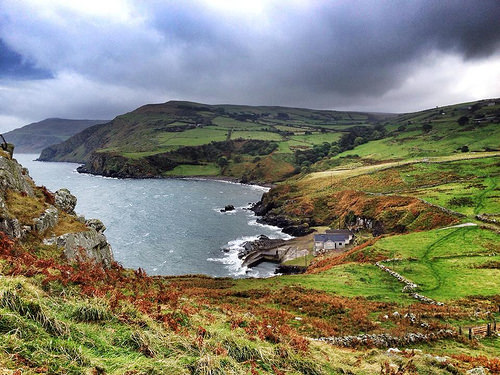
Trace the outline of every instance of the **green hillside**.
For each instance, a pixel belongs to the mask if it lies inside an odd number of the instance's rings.
[[[39,122],[33,123],[5,133],[4,136],[7,142],[15,144],[16,148],[16,152],[23,153],[39,153],[45,148],[64,141],[73,135],[78,133],[90,126],[107,122],[109,120],[77,120],[54,118],[49,118]]]
[[[69,161],[87,163],[82,171],[116,177],[185,176],[202,175],[231,177],[248,181],[273,182],[282,180],[301,171],[305,172],[326,170],[341,165],[350,167],[383,162],[499,149],[500,129],[500,100],[484,100],[476,102],[460,104],[413,113],[397,115],[331,111],[278,107],[260,107],[225,105],[211,105],[174,101],[162,104],[146,105],[126,114],[117,117],[110,123],[92,127],[60,144],[43,150],[40,160]]]
[[[350,112],[328,111],[278,107],[260,107],[225,105],[210,105],[174,101],[163,104],[146,105],[124,115],[119,116],[108,124],[90,128],[59,145],[45,149],[41,155],[40,160],[86,162],[88,171],[99,174],[122,176],[142,177],[162,175],[220,175],[259,181],[270,181],[282,179],[288,175],[293,174],[296,166],[294,152],[336,141],[353,127],[372,128],[384,116]]]

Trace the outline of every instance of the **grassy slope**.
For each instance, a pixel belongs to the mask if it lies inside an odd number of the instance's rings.
[[[498,287],[500,256],[498,234],[484,226],[429,230],[383,237],[352,249],[338,258],[326,256],[316,259],[307,274],[252,280],[215,279],[193,276],[151,279],[140,273],[114,268],[104,273],[86,265],[63,266],[48,260],[38,263],[18,255],[25,251],[34,252],[44,259],[54,254],[30,248],[17,249],[16,257],[4,250],[0,262],[0,291],[0,368],[23,369],[27,372],[78,373],[104,370],[108,373],[175,373],[199,374],[230,373],[353,373],[378,374],[386,364],[416,366],[402,373],[436,374],[463,371],[482,364],[496,374],[500,371],[498,339],[488,338],[470,341],[464,337],[420,344],[405,345],[428,353],[451,356],[444,365],[421,353],[411,358],[413,365],[403,356],[387,356],[384,349],[343,349],[306,339],[324,336],[369,333],[387,333],[393,335],[444,328],[476,326],[500,317],[497,307],[500,302]],[[451,140],[435,140],[440,155],[427,158],[428,134],[423,134],[389,155],[383,147],[362,157],[346,158],[344,154],[319,163],[311,169],[330,169],[296,177],[273,189],[279,208],[301,216],[308,213],[325,224],[336,224],[339,204],[335,199],[346,196],[360,200],[377,197],[381,215],[390,221],[388,202],[417,197],[466,215],[461,221],[475,221],[474,214],[499,213],[498,184],[498,152],[480,153],[455,153],[463,138],[453,136],[452,123],[446,133]],[[420,293],[446,303],[443,307],[420,304],[402,291],[402,285],[374,265],[374,261],[394,257],[403,259],[385,264],[418,284]],[[394,311],[414,313],[431,327],[425,329],[392,315]],[[177,166],[182,174],[215,173],[217,166]],[[421,113],[409,120],[401,116],[398,121],[434,121],[431,113]],[[490,145],[483,132],[477,132],[479,149]],[[360,155],[374,145],[369,143],[348,152]],[[263,173],[269,173],[271,159],[261,160]],[[421,151],[403,152],[406,146],[418,144]],[[421,211],[427,206],[423,204],[407,206]],[[242,111],[243,107],[225,106],[226,110]],[[347,200],[344,210],[357,206]],[[259,123],[250,132],[262,133]],[[345,118],[337,122],[359,121]],[[250,163],[250,155],[240,164]],[[262,111],[281,111],[263,107]]]
[[[316,144],[336,141],[345,130],[354,125],[371,125],[377,120],[366,114],[278,107],[260,107],[221,105],[214,106],[185,102],[169,102],[164,104],[145,106],[127,114],[119,116],[106,126],[98,128],[91,134],[66,142],[50,160],[86,161],[92,151],[118,154],[130,160],[139,161],[146,157],[176,150],[182,147],[203,145],[228,140],[259,140],[277,142],[278,148],[272,155],[262,154],[261,159],[272,159],[265,162],[284,172],[269,176],[249,155],[235,151],[233,155],[229,155],[230,167],[222,169],[201,168],[200,175],[223,175],[241,178],[245,168],[254,179],[268,182],[282,179],[294,170],[292,152],[298,148],[309,148]],[[197,169],[190,167],[193,160],[177,160],[182,164],[178,169],[167,171],[166,175],[192,175]],[[243,162],[236,159],[238,155],[243,158]],[[207,161],[199,160],[203,166]]]
[[[488,148],[499,149],[500,129],[497,122],[500,115],[500,102],[493,106],[488,106],[484,101],[481,108],[473,112],[467,108],[474,103],[465,103],[436,109],[428,110],[412,114],[405,114],[386,122],[387,128],[393,130],[393,136],[386,139],[375,141],[359,146],[354,150],[344,152],[335,158],[340,158],[350,154],[356,154],[363,158],[379,160],[398,160],[419,157],[428,157],[448,155],[456,152],[463,146],[468,146],[470,151],[483,151]],[[469,124],[461,126],[456,121],[463,116],[470,117]],[[431,130],[427,132],[422,129],[424,123],[432,126]],[[404,131],[397,131],[398,126],[405,126]],[[473,120],[479,118],[479,122]]]

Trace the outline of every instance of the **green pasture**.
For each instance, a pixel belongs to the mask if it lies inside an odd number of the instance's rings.
[[[374,245],[366,250],[378,254],[384,255],[390,258],[402,258],[403,261],[386,262],[387,266],[411,280],[417,283],[420,287],[420,292],[427,296],[440,300],[456,299],[473,295],[494,295],[499,293],[500,270],[496,268],[474,268],[479,265],[500,260],[500,256],[496,255],[500,250],[500,244],[496,233],[476,226],[435,230],[388,237],[380,240]]]
[[[420,129],[400,133],[392,137],[369,142],[358,146],[351,150],[343,152],[334,158],[337,158],[348,155],[357,155],[364,158],[369,158],[379,160],[403,159],[415,157],[428,157],[448,155],[458,151],[463,146],[468,146],[470,151],[481,151],[487,148],[496,149],[500,148],[500,126],[497,124],[489,124],[465,131],[463,128],[459,128],[455,122],[448,122],[437,125],[433,123],[433,128],[429,133],[425,133]]]
[[[167,171],[162,174],[165,176],[214,176],[220,174],[220,168],[214,163],[210,163],[202,165],[189,165],[185,164],[177,166],[173,170]]]
[[[224,141],[227,137],[227,131],[228,130],[210,126],[210,127],[197,128],[188,130],[183,132],[171,132],[158,134],[157,141],[160,147],[171,146],[176,146],[180,147],[185,146],[197,146],[209,143],[213,141]]]
[[[244,121],[239,121],[235,119],[229,117],[225,117],[219,116],[211,120],[212,124],[217,126],[220,127],[229,129],[231,128],[240,129],[238,128],[247,129],[259,129],[264,127],[266,127],[259,123],[248,122]]]
[[[402,285],[386,273],[382,272],[374,265],[370,264],[349,263],[334,267],[322,273],[314,274],[281,276],[277,277],[262,279],[236,279],[234,289],[243,290],[261,288],[267,288],[276,289],[286,286],[297,286],[319,290],[348,297],[363,296],[375,300],[400,302],[404,297],[401,292]],[[407,302],[412,300],[408,297]]]
[[[282,136],[276,133],[264,131],[256,131],[250,130],[246,131],[242,130],[234,130],[231,135],[231,139],[235,140],[236,139],[251,139],[271,141],[278,141],[278,142],[282,140]]]

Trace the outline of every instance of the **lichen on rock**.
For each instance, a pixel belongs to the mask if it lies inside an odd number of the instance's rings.
[[[77,198],[73,195],[72,195],[68,189],[63,188],[56,191],[55,196],[55,206],[61,210],[70,214],[75,214],[74,210],[76,206],[77,202]]]

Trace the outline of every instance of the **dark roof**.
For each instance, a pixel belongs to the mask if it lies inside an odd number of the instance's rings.
[[[345,233],[341,234],[332,234],[327,233],[323,234],[320,234],[314,235],[314,241],[317,242],[325,242],[329,240],[335,242],[343,242],[349,239],[349,234]]]
[[[326,232],[328,234],[346,234],[350,235],[353,233],[349,230],[345,229],[327,229]]]

